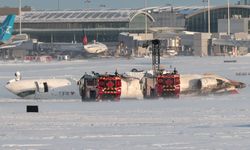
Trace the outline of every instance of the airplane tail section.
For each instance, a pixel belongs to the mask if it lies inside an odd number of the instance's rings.
[[[83,45],[87,45],[88,44],[88,40],[86,34],[85,34],[83,38]]]
[[[14,23],[16,15],[12,14],[10,15],[8,15],[2,24],[0,28],[0,42],[3,43],[7,42],[12,36],[13,29],[14,27]]]

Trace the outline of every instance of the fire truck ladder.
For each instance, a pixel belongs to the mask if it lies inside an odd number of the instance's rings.
[[[159,72],[160,68],[160,40],[156,39],[154,40],[152,40],[152,68],[154,72],[154,76],[155,75]]]

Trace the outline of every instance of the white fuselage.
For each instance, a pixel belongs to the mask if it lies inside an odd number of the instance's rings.
[[[227,79],[213,74],[206,74],[202,75],[198,74],[182,74],[184,75],[180,75],[180,93],[183,94],[218,94],[231,91],[236,90],[236,87],[231,84],[230,80]]]
[[[72,99],[76,98],[78,99],[80,98],[78,90],[78,87],[75,80],[69,79],[40,79],[34,80],[36,79],[32,80],[24,80],[14,81],[14,80],[6,84],[6,86],[5,86],[9,91],[18,96],[27,99],[59,99],[57,98],[64,99],[68,99],[72,98]]]
[[[231,84],[231,81],[225,78],[212,74],[207,74],[203,75],[197,74],[181,74],[180,77],[180,94],[183,95],[198,95],[215,94],[219,94],[230,93],[231,91],[235,91],[237,88]],[[143,94],[143,86],[146,84],[141,82],[142,81],[141,79],[137,77],[137,78],[126,80],[128,79],[122,79],[122,90],[121,98],[134,99],[132,98],[139,99],[143,99],[144,95]]]
[[[98,54],[106,52],[108,49],[106,45],[98,42],[95,42],[90,44],[84,45],[84,49],[87,50],[85,51],[91,54]]]
[[[171,56],[176,56],[178,53],[174,50],[167,50],[167,54]]]

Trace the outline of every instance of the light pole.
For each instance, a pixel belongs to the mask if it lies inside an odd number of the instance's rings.
[[[57,5],[57,9],[59,12],[60,8],[60,0],[58,0]]]
[[[203,14],[204,12],[203,18],[204,16],[204,33],[206,30],[206,5],[207,1],[205,0],[201,1],[203,2],[204,7],[204,11]]]
[[[210,9],[210,0],[208,0],[208,33],[211,33],[211,27],[210,20],[211,22]]]
[[[230,4],[229,0],[227,0],[228,12],[228,35],[230,35],[230,31],[231,33],[230,29],[231,31],[230,27],[231,29],[230,20]]]
[[[147,23],[147,0],[144,0],[145,12],[146,12],[145,17],[145,40],[147,40],[147,31],[148,33],[147,26],[148,26]]]
[[[22,29],[21,31],[22,27],[22,24],[21,26],[22,20],[21,16],[22,18],[21,12],[22,14],[21,5],[21,0],[19,0],[19,34],[22,34]]]

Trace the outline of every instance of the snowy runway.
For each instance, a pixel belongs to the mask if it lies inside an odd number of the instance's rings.
[[[76,99],[68,100],[24,100],[18,99],[13,95],[4,89],[3,85],[13,77],[14,72],[18,70],[23,74],[23,78],[29,78],[61,76],[69,75],[78,79],[85,72],[89,72],[93,70],[105,72],[106,69],[113,73],[117,67],[119,72],[124,72],[133,68],[150,69],[150,59],[120,60],[116,59],[102,60],[90,60],[86,61],[44,64],[12,64],[0,63],[0,81],[1,85],[0,90],[0,149],[66,149],[110,150],[125,149],[148,150],[169,149],[173,150],[186,149],[249,149],[250,145],[250,95],[249,91],[250,80],[250,76],[246,75],[237,76],[237,73],[250,71],[250,64],[249,57],[245,57],[237,58],[237,63],[233,64],[227,64],[223,62],[224,57],[206,58],[192,57],[176,58],[166,59],[162,60],[163,64],[167,66],[171,65],[176,66],[180,73],[199,73],[212,72],[233,79],[241,81],[247,84],[247,88],[240,90],[240,94],[234,95],[218,96],[196,97],[182,97],[178,99],[134,101],[83,103]],[[26,113],[26,105],[31,105],[35,104],[39,106],[39,113]]]
[[[106,102],[91,103],[71,102],[18,102],[1,104],[0,125],[0,145],[1,149],[69,149],[73,148],[78,149],[212,149],[216,148],[220,149],[246,149],[250,147],[249,141],[250,137],[250,115],[249,102],[242,100],[237,101],[224,99],[218,100],[201,99],[199,100],[168,100],[138,101]],[[38,104],[40,109],[40,113],[36,114],[24,112],[26,104]]]

